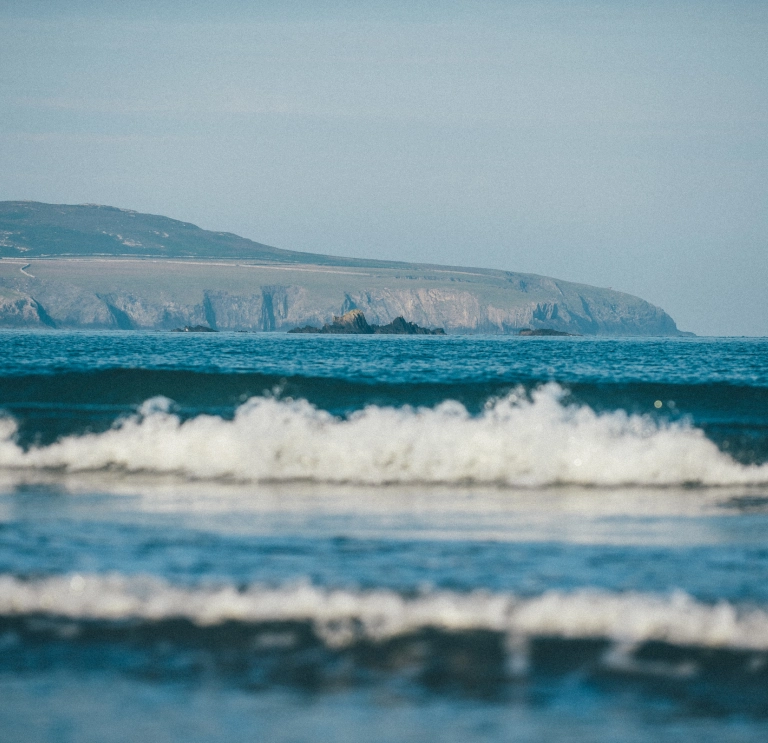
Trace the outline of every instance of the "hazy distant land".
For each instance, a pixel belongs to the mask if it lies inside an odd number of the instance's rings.
[[[536,275],[494,270],[347,258],[282,250],[227,233],[206,231],[188,223],[111,207],[54,205],[31,202],[0,202],[0,327],[27,327],[162,330],[204,324],[219,330],[282,331],[305,325],[321,326],[352,309],[361,309],[372,324],[386,325],[399,316],[426,328],[443,327],[449,333],[515,333],[524,328],[544,328],[586,335],[681,335],[673,319],[658,307],[629,294]]]

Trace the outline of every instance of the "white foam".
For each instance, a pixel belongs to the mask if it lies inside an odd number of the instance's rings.
[[[305,583],[275,588],[256,586],[241,591],[230,585],[190,588],[174,586],[158,578],[75,574],[24,581],[11,575],[0,576],[0,614],[8,616],[44,613],[72,619],[118,620],[132,618],[153,621],[182,617],[201,625],[213,625],[230,620],[246,622],[283,621],[310,621],[329,645],[342,646],[362,637],[381,640],[431,627],[452,631],[487,630],[505,633],[512,643],[535,636],[557,636],[567,638],[605,638],[624,645],[654,640],[689,646],[768,650],[768,612],[763,608],[742,609],[726,602],[708,606],[679,591],[670,595],[635,593],[612,593],[588,589],[571,592],[551,591],[535,597],[475,592],[432,591],[408,598],[389,590],[356,591],[322,589]]]
[[[57,468],[72,472],[114,469],[129,472],[175,473],[188,478],[251,481],[309,480],[319,482],[375,484],[398,483],[470,483],[527,487],[557,484],[598,485],[727,485],[768,483],[768,465],[744,467],[722,452],[697,429],[686,424],[658,424],[646,416],[628,415],[622,411],[598,414],[587,407],[562,405],[563,389],[552,383],[535,391],[530,399],[516,393],[490,404],[481,415],[472,417],[460,403],[446,402],[433,409],[366,407],[343,421],[302,401],[283,401],[266,397],[253,398],[239,408],[231,421],[205,414],[184,422],[169,412],[163,399],[148,401],[139,414],[106,433],[69,437],[51,445],[24,450],[14,442],[15,424],[11,419],[0,420],[0,468],[26,469]]]

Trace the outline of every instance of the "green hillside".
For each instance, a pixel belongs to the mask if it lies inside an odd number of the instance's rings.
[[[221,258],[304,264],[369,267],[407,265],[390,262],[328,256],[280,249],[255,242],[231,233],[204,230],[192,224],[156,215],[143,214],[130,210],[98,205],[59,205],[19,201],[0,202],[0,257],[28,257],[105,256],[183,258]]]

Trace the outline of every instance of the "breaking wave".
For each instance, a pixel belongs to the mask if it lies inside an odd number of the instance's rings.
[[[602,639],[631,646],[652,641],[691,647],[759,651],[768,651],[768,611],[761,607],[740,607],[725,601],[707,605],[680,591],[667,595],[634,592],[614,593],[587,588],[571,592],[553,591],[530,597],[501,592],[432,590],[409,596],[385,589],[363,591],[320,588],[306,583],[275,587],[256,585],[244,588],[228,585],[189,587],[173,585],[160,578],[141,576],[72,574],[45,578],[25,579],[9,575],[0,576],[0,617],[47,615],[71,620],[94,621],[141,620],[155,622],[183,619],[202,627],[232,622],[249,624],[309,622],[328,647],[342,647],[364,640],[380,642],[428,628],[451,632],[487,631],[506,635],[511,642],[538,637],[558,637],[568,639]]]
[[[0,419],[0,468],[10,469],[55,469],[73,472],[109,470],[171,474],[194,479],[229,479],[247,482],[303,480],[334,483],[383,484],[404,483],[477,484],[532,487],[556,484],[667,486],[689,484],[713,486],[768,484],[768,465],[741,465],[725,454],[697,428],[682,422],[667,423],[620,411],[597,413],[587,406],[563,404],[564,390],[553,382],[527,394],[521,391],[488,402],[481,413],[473,416],[459,402],[447,401],[431,408],[369,406],[341,419],[304,401],[255,396],[237,409],[231,421],[211,414],[184,420],[170,412],[171,401],[164,397],[147,400],[136,415],[123,419],[107,432],[66,437],[48,446],[21,447],[16,441],[17,423],[10,417]]]
[[[55,668],[101,670],[160,680],[217,679],[252,690],[286,686],[319,691],[393,683],[398,694],[419,689],[498,696],[510,692],[522,677],[532,681],[568,676],[567,684],[630,685],[636,692],[640,682],[655,699],[664,694],[676,705],[685,699],[692,707],[765,717],[768,700],[768,612],[762,607],[740,607],[729,603],[705,604],[686,594],[612,593],[588,589],[526,597],[508,593],[431,591],[405,595],[389,590],[333,590],[302,583],[278,587],[218,585],[182,587],[154,577],[73,574],[31,579],[0,575],[0,672],[50,671]]]

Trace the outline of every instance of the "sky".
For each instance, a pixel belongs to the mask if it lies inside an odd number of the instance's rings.
[[[107,204],[189,221],[207,229],[233,232],[281,248],[342,255],[492,268],[540,274],[633,293],[667,310],[682,329],[704,335],[768,335],[768,3],[739,1],[597,2],[590,0],[523,2],[295,2],[126,0],[114,8],[89,0],[0,0],[0,200]]]

